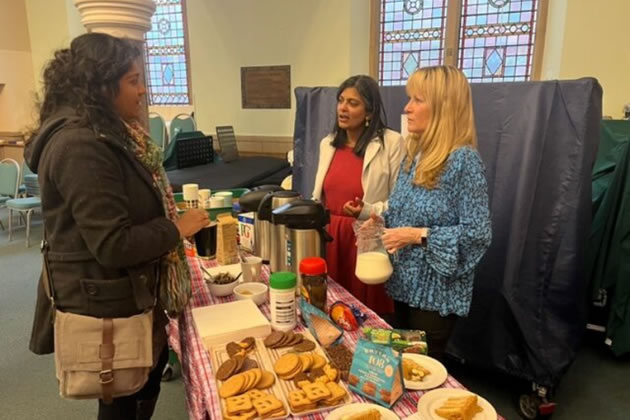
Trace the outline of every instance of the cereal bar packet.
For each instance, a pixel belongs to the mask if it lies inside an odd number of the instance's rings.
[[[362,330],[368,340],[373,343],[380,344],[391,347],[395,350],[400,352],[407,353],[428,354],[428,349],[425,332],[418,330],[410,330],[384,329],[368,327],[364,327]]]
[[[360,339],[357,344],[348,377],[348,387],[355,392],[385,407],[392,407],[404,392],[404,385],[402,373],[402,358],[398,352],[389,347],[373,343],[367,340]]]

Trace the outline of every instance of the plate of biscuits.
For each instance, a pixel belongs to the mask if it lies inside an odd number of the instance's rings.
[[[351,402],[351,397],[347,389],[340,380],[340,370],[334,367],[312,335],[307,331],[299,333],[290,332],[286,333],[274,331],[264,341],[282,392],[289,406],[289,410],[292,414],[301,416],[328,410]]]
[[[497,412],[487,400],[471,392],[462,389],[440,388],[428,392],[423,395],[418,402],[418,409],[417,418],[425,420],[449,420],[453,419],[468,420],[497,420]]]
[[[367,403],[355,403],[353,404],[347,405],[334,410],[326,418],[326,420],[400,420],[399,416],[392,411],[384,407],[375,404]]]
[[[444,383],[448,376],[447,370],[442,363],[435,359],[428,356],[411,353],[402,353],[402,368],[405,388],[413,390],[428,390],[438,387]]]
[[[224,419],[279,419],[288,417],[288,408],[270,362],[266,356],[262,341],[249,337],[240,341],[212,347],[210,354],[214,371]]]

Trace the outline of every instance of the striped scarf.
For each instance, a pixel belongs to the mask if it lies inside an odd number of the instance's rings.
[[[180,239],[175,249],[171,250],[161,261],[160,272],[160,302],[163,308],[172,316],[182,312],[192,295],[191,286],[191,277],[183,243]],[[130,124],[125,123],[131,139],[130,144],[138,161],[150,172],[155,183],[159,188],[166,217],[176,223],[178,216],[172,190],[164,169],[162,165],[163,159],[163,154],[159,147],[151,140],[149,135],[138,122]]]

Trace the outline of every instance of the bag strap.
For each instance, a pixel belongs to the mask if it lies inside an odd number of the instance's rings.
[[[49,250],[49,245],[46,236],[45,230],[44,228],[43,238],[40,246],[40,250],[42,254],[43,262],[43,268],[42,272],[43,280],[43,285],[46,295],[50,301],[53,309],[53,315],[55,310],[56,306],[55,307],[54,289],[52,281],[52,277],[50,275],[48,254]]]
[[[112,401],[114,374],[113,376],[113,359],[115,352],[115,346],[113,342],[113,336],[114,332],[113,319],[109,318],[103,318],[102,343],[100,346],[100,357],[102,365],[102,369],[100,372],[100,381],[102,389],[102,399],[105,404],[110,404]]]

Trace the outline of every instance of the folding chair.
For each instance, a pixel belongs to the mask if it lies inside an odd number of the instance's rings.
[[[0,208],[6,207],[6,202],[17,197],[20,183],[20,166],[16,160],[6,158],[0,161]],[[0,219],[0,221],[0,227],[5,228]]]
[[[31,217],[34,211],[41,208],[41,204],[40,193],[37,175],[33,174],[24,176],[27,197],[21,198],[14,198],[6,201],[6,206],[9,210],[9,221],[8,225],[9,237],[10,242],[12,238],[12,225],[13,211],[17,211],[22,215],[26,214],[26,247],[30,247],[30,237]]]
[[[173,141],[177,135],[182,132],[189,132],[197,130],[195,121],[190,114],[182,113],[175,116],[170,123],[170,130],[169,128],[170,136],[170,141]]]
[[[165,150],[168,144],[168,132],[167,128],[166,123],[162,116],[152,111],[149,115],[149,126],[151,139],[163,150]]]

